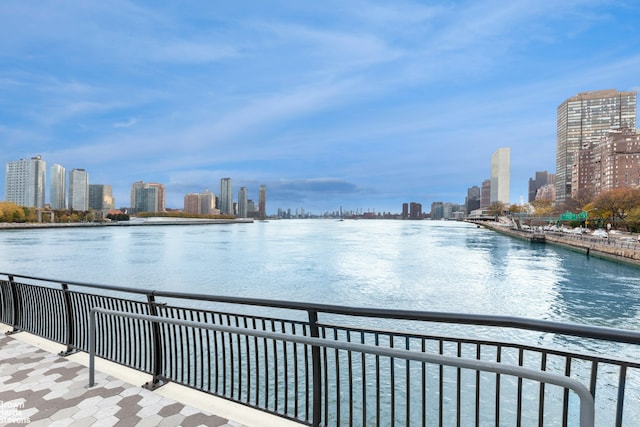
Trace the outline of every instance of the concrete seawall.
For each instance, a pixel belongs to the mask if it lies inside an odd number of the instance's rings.
[[[537,243],[545,243],[557,245],[573,251],[582,253],[588,256],[592,256],[619,262],[640,266],[640,244],[637,240],[627,241],[615,237],[607,238],[594,237],[587,234],[573,234],[557,232],[553,232],[533,233],[514,229],[494,222],[484,221],[473,221],[472,223],[505,235]]]
[[[253,223],[255,220],[248,218],[224,219],[199,219],[177,218],[149,218],[151,219],[113,222],[88,222],[84,223],[80,222],[62,223],[0,223],[0,230],[38,229],[55,228],[75,228],[118,227],[153,226],[182,225],[199,225],[222,224]]]

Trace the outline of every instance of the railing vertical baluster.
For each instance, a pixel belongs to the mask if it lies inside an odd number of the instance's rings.
[[[500,381],[501,377],[500,374],[496,374],[496,391],[495,396],[496,400],[495,405],[495,425],[500,425],[500,390],[501,392]],[[499,364],[501,362],[502,350],[502,346],[498,345],[496,349],[497,354],[496,356],[496,360]]]
[[[395,359],[390,357],[390,385],[391,391],[390,389],[391,394],[390,411],[390,425],[393,426],[395,425],[395,410],[396,404],[395,399],[396,401],[395,390]],[[390,333],[389,338],[389,344],[390,348],[394,348],[394,335]]]
[[[362,425],[367,425],[367,401],[366,396],[367,398],[366,387],[366,355],[363,351],[361,354],[361,362],[362,370],[361,368],[362,388]],[[365,344],[365,335],[364,331],[360,331],[361,340],[361,344]]]
[[[298,344],[293,344],[294,380],[294,417],[297,418],[299,417],[299,380],[300,382],[298,368],[299,370],[298,357]],[[323,353],[323,362],[326,367],[327,364],[327,358],[326,347]],[[296,336],[296,324],[292,324],[292,334]],[[327,374],[327,369],[324,370],[325,378],[325,385],[327,382],[326,376]],[[323,338],[324,336],[324,329],[323,331]],[[325,394],[326,392],[326,386],[325,388]],[[326,400],[326,394],[325,396],[325,402]]]
[[[421,362],[421,385],[422,383],[421,392],[421,407],[422,427],[426,427],[427,415],[426,401],[427,389],[427,377],[426,372],[427,366],[425,362]],[[422,337],[421,342],[421,350],[424,354],[426,351],[426,339]]]
[[[349,426],[353,427],[354,412],[353,403],[354,399],[353,390],[353,368],[352,351],[347,349],[348,378],[348,382],[349,408]],[[346,338],[347,342],[351,342],[351,331],[347,328]]]
[[[263,345],[264,363],[265,369],[264,367],[265,377],[265,388],[264,405],[265,409],[269,407],[269,373],[270,369],[269,369],[268,346],[268,342],[267,338],[263,338]],[[266,323],[265,319],[262,319],[262,330],[266,331]]]
[[[305,385],[305,421],[310,421],[310,409],[313,410],[312,406],[313,400],[313,385],[312,378],[313,380],[312,372],[310,376],[309,363],[309,357],[310,349],[308,345],[304,345],[304,363]],[[302,333],[306,336],[310,336],[310,325],[305,325]],[[313,415],[311,413],[311,418]]]
[[[64,307],[66,314],[66,338],[65,340],[66,350],[59,353],[60,356],[64,357],[69,355],[77,351],[73,347],[74,325],[74,319],[72,306],[68,286],[65,282],[61,284],[62,288]]]
[[[592,362],[591,374],[590,383],[590,391],[595,400],[597,377],[598,369],[599,365],[597,361],[595,360],[593,361]]]
[[[461,399],[462,373],[461,368],[458,367],[456,370],[456,423],[457,427],[461,427],[461,420],[462,404]],[[457,357],[460,358],[462,357],[462,344],[459,340],[457,343]]]
[[[153,356],[153,371],[152,373],[153,377],[151,381],[144,384],[144,387],[152,390],[162,385],[164,381],[161,379],[162,371],[162,349],[160,331],[160,326],[157,322],[153,322],[151,327],[153,346],[152,352]],[[147,295],[147,301],[149,309],[149,315],[158,317],[158,313],[155,300],[154,294],[153,292]]]
[[[405,425],[409,426],[411,424],[410,421],[410,361],[406,359],[406,372],[405,376],[406,394],[405,402],[406,408],[406,418]],[[408,350],[410,349],[410,343],[408,335],[405,339],[405,349]]]
[[[624,396],[626,384],[626,377],[627,367],[623,364],[620,368],[620,373],[618,387],[617,403],[616,414],[616,427],[622,426],[623,416],[624,400]]]
[[[312,426],[316,427],[320,425],[322,412],[322,379],[320,353],[320,348],[317,346],[312,346],[312,383],[313,405],[313,409]],[[308,313],[309,328],[311,337],[319,338],[318,317],[316,310],[309,310]]]
[[[249,337],[245,335],[244,343],[245,341],[246,369],[246,397],[245,402],[248,403],[250,402],[251,378],[251,361],[250,354],[251,356],[250,348]],[[244,328],[248,328],[248,321],[247,317],[243,317]]]
[[[563,395],[563,405],[562,423],[563,427],[566,427],[568,424],[568,417],[569,395],[569,390],[565,388]],[[567,377],[570,377],[571,371],[572,357],[566,357],[565,373],[563,374]]]
[[[218,345],[219,339],[219,335],[217,331],[214,331],[213,334],[214,349],[215,359],[215,370],[214,374],[215,386],[215,391],[217,394],[219,390],[220,372],[219,374],[220,364],[220,359],[219,354],[220,356]],[[216,319],[215,314],[212,318],[212,323],[216,325]]]
[[[539,409],[538,411],[539,415],[538,419],[539,419],[538,423],[539,427],[544,427],[544,418],[545,396],[545,383],[541,381],[540,385],[539,400]],[[547,371],[547,353],[543,351],[541,362],[541,371]]]
[[[381,426],[381,403],[380,398],[381,392],[380,388],[381,384],[380,371],[380,356],[376,354],[375,359],[376,373],[376,426]],[[379,333],[375,331],[374,338],[374,344],[376,347],[379,346]]]
[[[336,420],[338,425],[340,424],[341,416],[341,396],[340,367],[339,350],[336,348],[334,352],[335,356],[336,388]],[[338,332],[337,328],[333,328],[334,334],[334,340],[338,341]],[[328,424],[328,419],[327,419],[325,424]],[[328,399],[326,405],[328,408]]]
[[[254,369],[255,375],[255,402],[256,406],[259,405],[260,389],[260,370],[259,349],[259,345],[258,338],[254,336],[253,341],[253,345],[255,350],[254,355],[255,371]],[[257,329],[256,319],[255,316],[252,320],[252,325],[253,329]]]
[[[274,357],[273,356],[274,370],[274,411],[278,411],[279,397],[279,387],[278,383],[279,371],[278,358],[277,343],[277,339],[272,339],[272,349]],[[271,332],[276,332],[275,326],[274,319],[271,319],[270,322],[271,328]]]
[[[323,352],[323,375],[324,383],[323,392],[324,397],[323,400],[325,403],[329,401],[329,355],[327,347],[324,347]],[[328,424],[329,415],[328,406],[330,405],[324,404],[324,414],[325,424]],[[327,338],[327,331],[324,326],[322,329],[322,338],[325,339]],[[298,391],[296,388],[296,396],[298,395]],[[298,400],[296,397],[296,403]],[[297,418],[297,411],[296,416]]]
[[[439,426],[442,427],[444,419],[444,383],[443,385],[444,368],[441,363],[439,366],[439,422]],[[444,345],[443,340],[439,340],[439,354],[443,355],[444,351]]]
[[[523,381],[520,376],[517,381],[517,421],[516,423],[517,427],[521,427],[522,423],[522,395]],[[524,349],[520,348],[518,358],[518,365],[523,366]]]
[[[234,366],[235,365],[234,360],[233,333],[227,333],[228,345],[223,346],[228,348],[229,358],[228,357],[229,377],[229,390],[230,396],[233,400],[234,392],[234,379],[235,377]],[[227,313],[226,318],[226,325],[231,327],[231,318]]]
[[[192,365],[194,365],[196,347],[195,344],[195,332],[194,328],[185,328],[185,333],[186,345],[183,347],[186,348],[186,378],[185,382],[188,384],[193,385],[193,381],[195,377],[195,372],[192,376]],[[185,310],[185,314],[184,316],[185,320],[193,321],[193,310]]]
[[[475,425],[476,427],[480,425],[480,389],[481,379],[480,372],[481,371],[477,370],[475,379],[476,383],[475,404]],[[481,346],[478,342],[476,345],[476,359],[481,361]]]
[[[287,343],[284,339],[281,343],[282,347],[283,362],[284,390],[284,400],[283,398],[284,413],[287,414],[289,413],[289,376],[288,369],[289,371]],[[285,324],[283,321],[280,321],[280,330],[282,334],[286,333]]]
[[[18,326],[19,318],[20,320],[21,311],[19,303],[19,299],[15,281],[13,275],[8,275],[9,281],[11,294],[13,309],[13,317],[12,322],[13,330],[6,334],[13,334],[19,332],[20,330]]]

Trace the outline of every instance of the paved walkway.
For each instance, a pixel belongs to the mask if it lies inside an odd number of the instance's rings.
[[[8,328],[0,323],[0,425],[15,426],[104,426],[181,426],[232,427],[298,425],[281,418],[174,384],[168,384],[152,392],[139,386],[150,379],[148,375],[96,358],[95,386],[88,389],[88,354],[78,353],[68,357],[62,357],[57,354],[64,347],[24,332],[9,336],[5,335]],[[212,409],[217,416],[202,408]],[[227,418],[234,418],[241,422],[232,421]]]
[[[104,373],[96,372],[96,387],[88,388],[89,371],[86,367],[9,336],[0,335],[0,425],[23,425],[28,422],[30,426],[201,426],[240,427],[240,424],[180,403],[156,393],[111,377]]]

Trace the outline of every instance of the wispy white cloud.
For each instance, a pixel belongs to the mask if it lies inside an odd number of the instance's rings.
[[[113,124],[113,127],[116,128],[128,128],[133,126],[136,125],[137,121],[138,120],[134,118],[130,118],[130,119],[124,122],[117,122]]]
[[[548,169],[554,158],[555,109],[562,100],[582,90],[636,88],[640,57],[634,52],[639,38],[626,21],[640,12],[631,5],[599,0],[569,0],[554,4],[530,0],[507,3],[501,1],[371,2],[286,3],[264,6],[258,3],[224,4],[204,2],[178,7],[169,3],[145,4],[116,0],[99,3],[40,2],[37,8],[27,3],[1,2],[0,51],[0,140],[24,143],[30,152],[20,155],[44,154],[48,160],[93,170],[91,176],[123,185],[119,199],[125,200],[131,178],[166,182],[176,192],[188,187],[211,186],[221,176],[231,176],[239,182],[266,182],[284,192],[302,198],[305,190],[311,194],[317,179],[327,187],[344,185],[359,196],[375,186],[377,196],[390,194],[400,186],[408,193],[422,191],[432,183],[463,190],[482,181],[488,166],[488,156],[497,146],[512,145],[512,163],[530,174],[537,169]],[[449,187],[427,192],[447,194]]]

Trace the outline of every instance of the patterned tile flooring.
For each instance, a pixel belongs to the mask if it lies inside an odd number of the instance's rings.
[[[49,426],[181,426],[243,427],[240,424],[180,403],[154,392],[132,385],[99,372],[95,374],[96,386],[88,388],[89,368],[9,336],[0,333],[0,425],[19,426],[27,424],[32,427]]]

